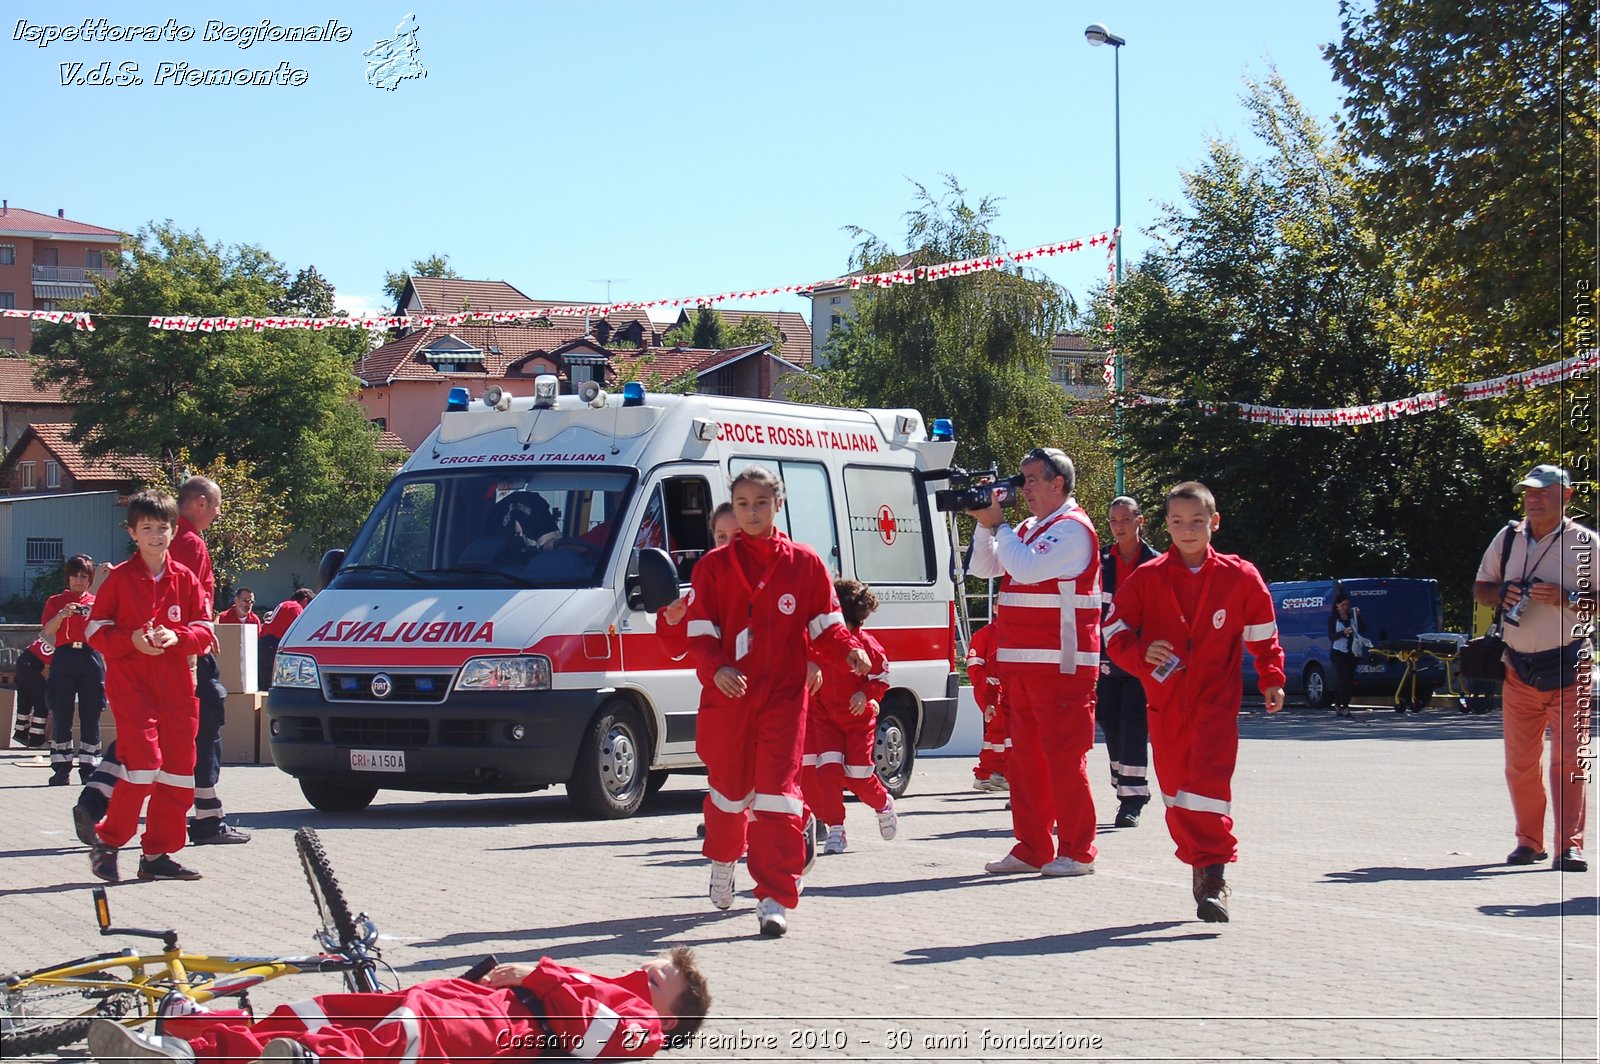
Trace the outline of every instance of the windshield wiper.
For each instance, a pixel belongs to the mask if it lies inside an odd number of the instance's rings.
[[[407,577],[415,583],[425,586],[427,582],[415,572],[400,566],[386,563],[359,563],[350,565],[340,566],[339,574],[356,571],[376,571],[397,573]]]
[[[432,574],[439,574],[452,573],[458,574],[467,573],[474,574],[495,575],[514,583],[524,583],[523,578],[509,571],[498,567],[481,565],[458,565],[421,570],[420,572]]]

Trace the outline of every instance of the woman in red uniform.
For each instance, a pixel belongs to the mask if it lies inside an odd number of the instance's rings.
[[[712,862],[710,897],[716,908],[727,909],[733,901],[735,864],[746,848],[746,809],[755,810],[748,828],[748,867],[754,882],[761,933],[772,937],[786,933],[788,911],[796,905],[806,850],[803,834],[805,808],[799,785],[804,736],[808,646],[818,659],[866,675],[870,662],[846,631],[828,568],[812,548],[794,542],[773,527],[784,500],[782,481],[768,470],[755,465],[742,470],[732,484],[732,502],[740,530],[726,549],[709,551],[694,568],[687,626],[689,653],[703,684],[696,749],[708,772],[704,853]]]
[[[46,693],[51,716],[51,787],[69,784],[73,757],[72,728],[75,704],[80,727],[77,754],[80,780],[86,781],[101,753],[100,719],[105,707],[105,664],[100,654],[88,645],[84,632],[95,597],[91,590],[96,564],[88,555],[76,554],[65,561],[68,588],[46,601],[43,614],[44,639],[55,646]]]

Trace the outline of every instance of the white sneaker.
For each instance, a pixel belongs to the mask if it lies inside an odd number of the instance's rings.
[[[735,889],[735,862],[713,862],[711,868],[709,891],[709,897],[715,907],[721,910],[727,910],[732,905]]]
[[[876,814],[881,836],[884,840],[891,840],[895,838],[897,833],[898,818],[893,797],[892,795],[887,798],[887,803],[883,809]]]
[[[1009,791],[1009,783],[1004,775],[996,773],[990,777],[987,783],[987,789],[992,792],[1004,792]]]
[[[128,1029],[110,1019],[98,1018],[91,1022],[88,1034],[88,1044],[91,1055],[102,1062],[144,1060],[191,1062],[196,1061],[196,1055],[187,1041],[171,1036],[152,1035]]]
[[[1091,875],[1095,871],[1093,862],[1081,863],[1064,856],[1059,856],[1043,866],[1040,870],[1045,876],[1064,877]]]
[[[973,789],[984,793],[990,789],[989,783],[990,777],[974,778]]]
[[[827,836],[822,852],[829,855],[844,853],[847,847],[847,840],[844,825],[835,825],[828,828]]]
[[[760,932],[764,937],[782,937],[787,931],[787,912],[781,904],[769,897],[758,900],[757,910]]]
[[[985,871],[992,874],[1007,874],[1036,873],[1041,869],[1029,864],[1009,853],[1001,859],[987,863],[985,867]]]
[[[263,1048],[255,1064],[272,1061],[295,1061],[311,1064],[321,1059],[318,1055],[296,1040],[284,1037],[272,1038]]]

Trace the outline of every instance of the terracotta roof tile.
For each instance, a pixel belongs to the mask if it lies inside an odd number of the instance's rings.
[[[591,305],[598,300],[559,300],[530,298],[507,282],[444,278],[412,277],[411,284],[426,312],[440,314],[456,313],[464,308],[492,312],[498,311],[542,313],[554,307]],[[617,311],[604,317],[614,330],[631,321],[641,321],[647,341],[655,341],[654,327],[646,311],[639,309]],[[551,322],[559,326],[582,325],[582,316],[552,315]]]
[[[1059,332],[1054,336],[1050,352],[1054,354],[1069,353],[1104,353],[1104,348],[1095,345],[1088,335],[1074,332]]]
[[[33,375],[38,363],[29,357],[0,357],[0,402],[21,403],[68,403],[62,396],[60,383],[52,382],[40,387],[34,386]]]
[[[575,326],[555,325],[551,327],[492,325],[436,326],[430,329],[421,329],[368,353],[355,364],[356,375],[371,387],[396,379],[435,380],[441,377],[460,376],[475,378],[506,376],[509,365],[535,354],[547,354],[564,344],[584,337],[580,324]],[[422,352],[426,347],[451,335],[484,353],[482,368],[442,375]]]
[[[158,472],[158,466],[150,457],[142,455],[112,455],[92,461],[85,457],[79,444],[68,439],[67,434],[74,428],[71,423],[37,424],[29,426],[8,456],[21,454],[31,432],[57,458],[66,474],[76,481],[141,481],[154,478]]]
[[[19,235],[42,232],[63,237],[110,237],[119,239],[124,235],[119,231],[20,208],[10,207],[4,214],[0,214],[0,235]]]
[[[794,311],[735,310],[715,307],[727,326],[732,328],[751,316],[764,318],[777,328],[783,341],[781,355],[785,360],[803,366],[812,365],[812,335],[810,327],[803,315]],[[698,308],[686,309],[681,312],[673,327],[684,322],[692,322]]]

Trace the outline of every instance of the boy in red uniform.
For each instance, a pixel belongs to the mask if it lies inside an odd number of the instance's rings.
[[[756,814],[748,823],[748,859],[762,935],[779,936],[787,931],[787,914],[798,902],[798,881],[805,865],[804,805],[799,785],[804,735],[808,645],[814,657],[866,674],[870,662],[846,631],[827,566],[811,548],[794,542],[773,527],[783,502],[783,483],[767,469],[752,465],[739,473],[732,485],[732,502],[741,529],[727,548],[709,552],[694,567],[687,626],[689,653],[703,685],[696,750],[707,767],[708,793],[704,806],[707,832],[703,852],[712,862],[710,898],[719,910],[732,905],[735,865],[746,848],[747,808]]]
[[[807,712],[807,761],[815,756],[815,783],[807,792],[808,802],[828,831],[823,853],[841,854],[846,848],[844,791],[846,787],[877,814],[881,837],[888,841],[896,836],[898,820],[892,797],[875,774],[873,757],[879,704],[888,690],[886,655],[878,641],[861,627],[879,603],[869,586],[855,580],[840,579],[834,585],[846,625],[856,645],[866,653],[870,664],[865,678],[833,664],[823,664],[821,688],[810,701]]]
[[[1008,751],[1011,745],[1001,679],[992,669],[996,643],[997,626],[991,623],[974,632],[966,655],[966,666],[976,702],[983,715],[984,724],[981,750],[974,771],[974,789],[982,791],[1006,791],[1009,787],[1006,777]]]
[[[69,784],[73,758],[72,725],[75,707],[79,722],[77,758],[81,783],[87,781],[101,753],[100,721],[105,705],[105,665],[100,655],[86,644],[84,632],[95,595],[91,589],[95,576],[95,563],[89,555],[77,554],[67,559],[64,566],[68,587],[45,602],[42,621],[43,637],[55,647],[47,690],[47,703],[50,709],[52,775],[48,784],[58,786]]]
[[[680,947],[627,975],[612,980],[543,958],[536,964],[500,964],[478,984],[459,979],[434,979],[395,993],[326,995],[280,1007],[255,1024],[226,1020],[183,1019],[172,1026],[198,1032],[189,1038],[135,1032],[111,1020],[96,1020],[89,1031],[89,1051],[101,1061],[149,1060],[320,1061],[471,1061],[547,1055],[585,1059],[637,1059],[691,1039],[709,1008],[711,998],[689,948]]]
[[[111,570],[93,605],[86,628],[87,641],[106,659],[108,695],[117,729],[125,779],[114,789],[106,816],[95,825],[90,855],[91,872],[103,881],[118,881],[117,850],[133,837],[148,798],[139,874],[140,879],[199,879],[201,874],[180,864],[172,856],[187,842],[186,815],[194,796],[195,741],[199,710],[190,656],[207,653],[215,646],[210,610],[196,575],[170,557],[168,550],[178,523],[177,503],[169,494],[151,490],[137,493],[129,500],[127,526],[138,552]]]
[[[1173,544],[1167,553],[1136,568],[1117,589],[1104,631],[1110,655],[1122,668],[1141,679],[1147,695],[1150,738],[1169,827],[1179,859],[1192,867],[1192,886],[1199,919],[1209,922],[1228,922],[1226,864],[1237,860],[1237,841],[1232,831],[1231,780],[1238,752],[1237,716],[1242,696],[1242,650],[1248,648],[1253,656],[1268,714],[1281,710],[1284,698],[1284,655],[1278,641],[1272,597],[1255,566],[1236,555],[1218,554],[1209,544],[1221,521],[1211,491],[1196,481],[1175,486],[1167,495],[1167,527]]]

